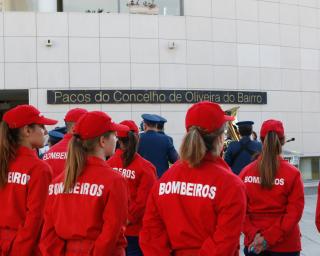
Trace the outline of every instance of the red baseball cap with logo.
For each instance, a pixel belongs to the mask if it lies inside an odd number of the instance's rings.
[[[129,130],[130,131],[131,131],[137,134],[139,133],[139,129],[135,122],[132,120],[125,120],[119,123],[122,125],[124,125],[128,127],[130,129],[127,131],[121,131],[117,132],[117,136],[120,137],[128,137]]]
[[[65,122],[77,122],[80,117],[84,114],[88,112],[86,109],[78,108],[74,108],[70,110],[69,110],[66,115],[64,119]]]
[[[51,119],[50,119],[43,116],[38,109],[31,105],[19,105],[12,109],[11,109],[4,114],[3,119],[8,125],[10,129],[20,128],[26,125],[34,124],[47,125],[53,125],[57,123],[59,121]]]
[[[129,130],[128,126],[123,125],[114,123],[111,118],[110,116],[103,112],[99,111],[91,111],[82,115],[78,121],[77,121],[75,126],[74,129],[74,134],[80,136],[80,138],[85,140],[94,138],[100,136],[109,131],[121,132],[122,131],[124,132]]]
[[[279,138],[283,138],[285,137],[283,124],[281,121],[272,119],[270,119],[265,121],[264,121],[261,127],[260,133],[260,137],[263,138],[270,132],[274,132],[277,134]]]
[[[188,110],[186,116],[185,122],[186,130],[188,131],[190,127],[194,126],[198,126],[206,132],[209,133],[213,132],[222,127],[222,125],[228,121],[233,121],[235,117],[231,116],[225,115],[224,111],[221,108],[219,104],[207,101],[202,101],[191,106]]]

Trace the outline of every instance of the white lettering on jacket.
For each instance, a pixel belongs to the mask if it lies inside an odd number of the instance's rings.
[[[177,194],[185,196],[196,197],[200,197],[205,198],[214,199],[216,194],[217,189],[215,186],[205,185],[207,184],[192,183],[177,181],[171,181],[173,182],[160,183],[159,190],[159,195]]]
[[[60,159],[64,160],[67,159],[67,152],[48,152],[50,153],[46,153],[43,157],[43,160],[56,159]]]
[[[253,183],[258,184],[262,183],[260,181],[260,177],[254,176],[246,176],[244,180],[244,183]],[[285,182],[285,179],[283,178],[276,178],[274,182],[274,185],[280,186],[284,186]]]
[[[135,179],[135,171],[133,170],[121,168],[118,168],[114,167],[113,170],[120,172],[123,176],[123,177],[131,179]]]
[[[30,175],[29,175],[15,171],[12,171],[8,172],[8,183],[13,183],[23,185],[27,185],[30,179]]]
[[[69,190],[68,194],[72,194],[87,195],[94,197],[98,197],[102,196],[104,188],[104,185],[93,184],[87,183],[81,183],[77,182],[73,188]],[[64,185],[63,182],[59,182],[61,183],[57,183],[49,185],[48,195],[54,195],[63,194],[64,189]]]

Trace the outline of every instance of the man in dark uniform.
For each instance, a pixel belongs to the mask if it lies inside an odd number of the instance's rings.
[[[159,119],[159,123],[158,121],[157,126],[158,133],[164,134],[164,135],[168,137],[172,144],[173,144],[173,138],[170,136],[166,134],[165,135],[164,129],[164,125],[167,121],[168,120],[163,117],[159,115],[154,114],[155,117]]]
[[[235,174],[239,175],[243,168],[254,160],[254,156],[261,151],[262,147],[261,143],[257,141],[252,141],[250,137],[252,133],[252,127],[255,122],[249,121],[244,121],[236,123],[241,139],[238,141],[234,141],[230,143],[225,153],[224,158]]]
[[[138,148],[138,153],[143,157],[152,163],[156,168],[159,179],[163,174],[169,167],[169,162],[172,163],[176,162],[178,158],[178,154],[174,147],[172,142],[168,138],[167,136],[158,132],[157,128],[157,124],[160,120],[159,118],[153,115],[149,114],[143,114],[142,116],[144,123],[144,132],[140,134],[140,138]]]

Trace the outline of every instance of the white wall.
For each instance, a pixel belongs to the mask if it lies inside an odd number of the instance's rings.
[[[250,119],[256,122],[255,130],[259,131],[262,120],[270,118],[278,118],[284,121],[288,137],[295,137],[296,141],[288,144],[286,148],[312,155],[319,155],[320,135],[320,75],[319,71],[320,53],[320,1],[312,0],[275,0],[271,1],[243,0],[202,0],[200,5],[198,0],[185,0],[185,16],[153,16],[118,14],[52,13],[21,13],[7,12],[0,15],[0,88],[8,89],[21,88],[30,88],[30,103],[36,105],[44,112],[61,120],[69,106],[52,106],[46,104],[46,89],[101,89],[123,88],[182,89],[186,88],[228,90],[260,90],[268,92],[268,104],[261,106],[241,106],[238,120]],[[89,105],[89,109],[101,109],[108,112],[118,121],[130,117],[140,122],[140,114],[146,112],[159,113],[168,118],[167,132],[175,137],[178,145],[184,130],[184,116],[188,105]],[[170,51],[167,46],[169,41],[175,41],[177,48]],[[46,39],[51,39],[53,44],[51,48],[45,46]],[[227,109],[233,106],[222,106]]]

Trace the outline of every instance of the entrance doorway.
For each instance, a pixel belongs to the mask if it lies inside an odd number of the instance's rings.
[[[29,102],[29,95],[28,90],[0,90],[0,120],[2,120],[2,115],[8,110],[18,105],[23,104],[28,104]]]

